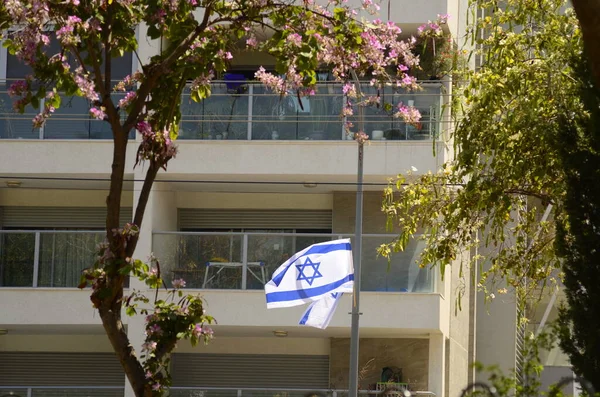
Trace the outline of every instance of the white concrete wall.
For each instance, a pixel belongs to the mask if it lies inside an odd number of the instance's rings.
[[[106,175],[110,174],[112,161],[113,145],[112,141],[104,140],[75,140],[53,141],[25,140],[2,140],[0,147],[0,173],[5,174],[87,174]],[[132,173],[137,147],[134,141],[128,144],[126,173]]]
[[[517,309],[514,297],[506,295],[497,296],[492,302],[484,303],[482,293],[478,293],[476,356],[476,360],[486,366],[497,365],[507,376],[513,368],[514,370],[516,357],[515,353],[516,339],[516,313]],[[477,375],[477,380],[486,380],[487,374],[481,373]]]
[[[417,332],[431,332],[448,333],[448,324],[441,321],[444,316],[441,308],[444,301],[438,294],[419,294],[362,292],[361,297],[361,329],[398,330],[403,330]],[[226,326],[255,327],[273,327],[273,329],[297,326],[298,321],[306,308],[300,307],[266,310],[264,291],[242,291],[208,290],[200,292],[207,303],[207,311],[217,319],[219,325]],[[351,296],[346,295],[342,299],[330,324],[331,328],[350,328],[350,320]],[[326,329],[322,334],[327,335]]]
[[[180,152],[176,160],[169,164],[169,174],[215,176],[235,175],[238,179],[253,175],[275,175],[279,177],[289,175],[312,176],[355,177],[357,168],[356,163],[356,143],[352,141],[298,141],[292,142],[278,141],[179,141]],[[434,158],[432,142],[427,141],[388,141],[384,142],[371,142],[365,149],[364,172],[366,176],[373,175],[391,177],[415,167],[421,172],[436,171],[443,162],[443,146],[438,144],[437,152],[439,156]]]
[[[39,325],[68,324],[101,324],[100,319],[89,299],[90,291],[67,288],[63,289],[41,288],[19,288],[1,287],[0,292],[0,325]]]

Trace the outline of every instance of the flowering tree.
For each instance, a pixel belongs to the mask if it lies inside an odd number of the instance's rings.
[[[190,339],[192,343],[210,339],[212,332],[205,326],[213,321],[204,312],[201,298],[181,292],[184,281],[177,281],[164,299],[159,299],[158,289],[163,285],[158,261],[152,257],[148,264],[134,257],[146,206],[156,176],[178,152],[175,146],[181,114],[179,108],[182,90],[191,82],[191,98],[200,102],[211,94],[211,79],[227,70],[239,41],[245,41],[246,47],[267,52],[275,58],[274,74],[260,68],[255,76],[280,95],[313,95],[317,69],[329,68],[336,80],[344,83],[346,98],[343,115],[351,115],[357,105],[379,104],[378,97],[362,98],[353,83],[358,78],[369,79],[373,85],[391,84],[398,87],[416,89],[416,80],[407,73],[419,62],[410,52],[412,41],[399,41],[400,29],[393,23],[375,19],[371,22],[357,21],[357,12],[346,5],[346,0],[330,0],[321,6],[310,0],[94,0],[7,0],[0,3],[0,28],[7,50],[34,71],[23,81],[14,82],[9,91],[16,97],[15,108],[22,112],[27,105],[38,109],[43,98],[44,106],[32,122],[41,126],[61,104],[61,96],[77,96],[88,98],[91,116],[110,124],[114,146],[107,206],[106,241],[99,249],[97,261],[85,272],[81,287],[91,285],[91,301],[98,311],[107,335],[137,396],[162,395],[170,380],[167,370],[168,354],[180,339]],[[146,162],[145,177],[132,222],[121,226],[119,220],[129,132],[134,129],[140,132],[136,163]],[[130,343],[121,320],[122,306],[129,315],[146,314],[146,340],[139,358]],[[111,60],[131,51],[138,57],[139,69],[115,85]],[[164,41],[166,48],[143,63],[139,57],[137,34]],[[124,297],[124,283],[131,274],[158,291],[153,300],[137,290]],[[401,103],[393,113],[409,122],[418,122],[419,113]],[[362,145],[367,135],[347,124],[348,133],[353,132],[358,143]],[[371,0],[362,0],[362,7],[373,14],[379,6]],[[268,33],[268,38],[260,43],[254,33],[260,29]],[[125,92],[124,97],[116,103],[111,97],[112,92]],[[52,52],[49,45],[54,39],[60,50]]]

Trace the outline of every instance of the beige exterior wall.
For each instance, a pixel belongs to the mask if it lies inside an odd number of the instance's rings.
[[[356,192],[333,192],[333,233],[348,233],[353,234],[355,230],[356,212]],[[363,233],[367,234],[374,233],[386,233],[386,215],[381,211],[382,199],[382,191],[376,192],[365,192],[363,199]]]
[[[330,355],[330,343],[329,338],[311,338],[277,337],[273,336],[269,337],[228,337],[218,336],[207,345],[200,344],[194,347],[190,344],[186,342],[180,343],[175,352],[180,353],[242,354],[265,354]]]
[[[401,339],[385,338],[361,338],[359,348],[359,389],[366,389],[381,380],[381,372],[384,367],[397,367],[402,369],[403,381],[409,383],[412,390],[427,390],[428,382],[429,350],[429,340],[413,338]],[[350,338],[331,338],[330,370],[330,387],[343,389],[347,388],[349,375]]]
[[[0,351],[27,352],[114,352],[106,335],[102,334],[92,335],[52,335],[24,334],[14,335],[8,334],[0,337]]]
[[[323,194],[299,193],[231,193],[206,192],[176,192],[176,208],[209,208],[232,209],[332,209],[333,204],[332,199],[332,194],[328,193]]]
[[[454,397],[460,395],[460,393],[469,382],[470,358],[472,351],[470,347],[470,292],[471,284],[468,275],[468,269],[464,269],[465,276],[461,277],[459,270],[459,263],[454,263],[451,269],[451,291],[446,298],[450,300],[450,323],[449,336],[446,342],[446,389],[445,397]],[[460,306],[457,300],[460,293]]]
[[[88,190],[70,189],[66,190],[50,189],[28,189],[25,182],[24,188],[0,189],[0,206],[41,206],[64,207],[104,207],[106,204],[106,197],[109,191],[101,190]],[[122,201],[124,206],[131,206],[133,196],[131,191],[124,191],[122,195]]]

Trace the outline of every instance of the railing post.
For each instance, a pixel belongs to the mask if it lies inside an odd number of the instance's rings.
[[[337,397],[337,390],[333,390],[332,395],[332,397]]]
[[[237,392],[237,397],[242,397],[242,389],[238,389]]]
[[[253,89],[254,85],[251,83],[249,84],[248,85],[248,112],[247,133],[247,138],[248,140],[252,140],[252,134],[253,106]]]
[[[39,139],[42,140],[44,139],[44,125],[46,124],[41,124],[43,125],[39,127]],[[40,101],[40,112],[42,111],[45,105],[45,100],[43,97]]]
[[[32,388],[27,388],[27,397],[32,397]]]
[[[40,250],[40,236],[41,238],[40,232],[35,232],[34,254],[34,258],[33,279],[33,286],[34,288],[38,287],[39,262]]]
[[[342,119],[341,138],[342,140],[346,140],[348,139],[347,136],[348,134],[346,130],[347,116],[344,115]],[[346,96],[343,93],[342,95],[342,109],[343,109],[347,102]]]
[[[248,254],[248,234],[244,234],[243,236],[242,255],[242,290],[246,290],[247,284],[247,276],[248,268],[247,270]]]

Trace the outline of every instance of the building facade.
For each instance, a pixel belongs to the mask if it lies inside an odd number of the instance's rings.
[[[159,176],[147,208],[136,256],[144,259],[152,253],[160,259],[168,278],[185,278],[188,291],[202,293],[209,313],[217,319],[214,341],[207,346],[180,344],[172,356],[173,396],[302,395],[348,389],[350,318],[350,296],[344,297],[329,327],[325,331],[296,325],[304,308],[266,310],[263,285],[286,257],[315,242],[354,236],[357,144],[346,138],[338,116],[342,98],[341,88],[322,75],[317,95],[301,106],[294,99],[283,100],[250,81],[215,81],[212,97],[197,105],[184,92],[179,154]],[[0,286],[0,328],[8,332],[0,337],[0,396],[11,393],[23,396],[133,396],[86,292],[76,288],[82,269],[90,265],[96,244],[103,239],[104,208],[112,149],[108,127],[87,117],[87,103],[76,98],[63,105],[42,129],[31,129],[32,114],[14,115],[5,89],[0,94]],[[385,92],[393,103],[413,101],[425,117],[419,130],[376,111],[367,111],[366,123],[371,142],[365,148],[365,186],[360,343],[361,390],[376,389],[385,368],[391,368],[414,393],[433,396],[456,396],[474,376],[470,368],[475,358],[476,322],[486,322],[476,315],[475,294],[451,267],[442,279],[437,269],[422,269],[413,264],[422,247],[416,241],[389,262],[376,256],[376,247],[394,237],[386,232],[384,215],[380,212],[381,192],[390,177],[415,167],[418,174],[436,170],[452,154],[444,142],[448,130],[442,110],[451,92],[448,82],[423,82],[424,90],[417,93]],[[439,13],[452,15],[448,25],[457,38],[465,27],[467,1],[395,0],[382,10],[409,34]],[[129,221],[141,188],[145,167],[133,167],[137,147],[133,133],[129,147],[122,223]],[[0,80],[18,79],[25,73],[3,47],[0,51]],[[125,317],[127,331],[134,346],[142,346],[145,325],[141,317]],[[250,54],[240,54],[231,72],[244,80],[251,67],[265,61]],[[159,44],[139,39],[142,60],[158,51]],[[124,76],[137,68],[136,59],[124,57],[117,69]],[[462,310],[456,310],[455,292],[463,289]],[[143,288],[136,280],[131,280],[130,288]]]

